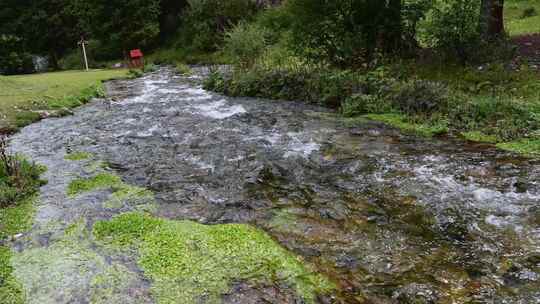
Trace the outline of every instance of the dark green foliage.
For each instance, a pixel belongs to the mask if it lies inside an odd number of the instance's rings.
[[[361,94],[355,94],[347,98],[346,98],[342,105],[342,112],[345,117],[352,117],[365,114],[371,113],[375,113],[375,114],[392,112],[393,110],[392,105],[375,95]]]
[[[2,35],[0,32],[0,74],[4,74],[8,75],[15,74],[21,74],[30,73],[34,71],[34,67],[32,58],[30,54],[22,50],[22,39],[18,37],[11,35]]]
[[[478,24],[480,9],[480,1],[460,0],[444,0],[439,5],[434,8],[428,31],[431,44],[447,53],[451,53],[465,62],[469,56],[471,52],[475,51],[474,47],[480,40],[480,33]]]
[[[405,3],[401,1],[359,0],[348,1],[342,0],[333,1],[311,0],[290,0],[286,5],[290,18],[291,46],[297,54],[317,62],[324,61],[337,65],[355,66],[375,59],[377,50],[389,54],[397,54],[412,46],[416,45],[415,40],[416,24],[424,15],[431,1],[409,1]]]
[[[225,31],[232,26],[243,20],[251,18],[257,12],[257,7],[255,2],[251,0],[231,0],[227,1],[215,0],[188,0],[189,6],[183,15],[183,21],[180,34],[179,46],[184,47],[188,46],[191,49],[195,51],[209,52],[216,51],[223,42]]]
[[[10,154],[7,150],[7,140],[4,138],[0,138],[0,208],[3,208],[14,205],[36,192],[43,182],[38,178],[42,172],[41,168],[18,157]]]
[[[21,112],[17,113],[15,118],[16,120],[16,127],[21,128],[35,122],[39,121],[41,118],[40,114],[36,112],[22,111],[24,112]]]
[[[521,17],[523,19],[531,17],[539,15],[538,14],[538,13],[534,7],[529,7],[524,10]]]
[[[404,113],[412,115],[430,115],[436,112],[445,111],[448,107],[448,103],[450,99],[448,89],[443,85],[439,83],[421,80],[414,80],[400,83],[396,83],[388,95],[388,99],[392,100],[393,106],[397,109]]]
[[[225,38],[225,44],[224,49],[226,53],[242,67],[251,67],[258,58],[262,56],[268,45],[267,41],[268,31],[264,28],[260,27],[255,24],[249,24],[242,22],[226,33]]]
[[[124,52],[134,48],[143,48],[152,46],[159,34],[160,0],[131,0],[127,1],[123,0],[96,0],[93,16],[91,23],[92,31],[97,38],[98,38],[106,45],[113,48],[114,52],[109,55],[113,58],[117,58],[122,56]]]
[[[433,47],[440,51],[447,59],[452,59],[456,58],[461,64],[470,63],[478,63],[492,61],[500,59],[510,59],[513,54],[514,49],[505,36],[497,36],[496,39],[486,39],[482,31],[483,27],[480,21],[480,1],[462,0],[442,0],[432,11],[432,15],[427,29],[428,43]]]
[[[518,102],[503,98],[495,97],[477,97],[455,105],[448,113],[453,125],[457,128],[463,130],[479,130],[488,135],[495,135],[499,140],[508,141],[528,135],[531,131],[540,129],[540,118],[530,107]]]

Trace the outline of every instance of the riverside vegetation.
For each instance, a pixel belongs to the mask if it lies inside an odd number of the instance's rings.
[[[333,38],[333,47],[313,44],[326,34],[309,32],[308,27],[317,29],[317,5],[305,3],[301,5],[289,4],[263,12],[250,23],[242,23],[226,33],[224,50],[236,64],[232,73],[224,74],[217,71],[211,75],[205,84],[206,88],[231,96],[251,96],[287,100],[298,100],[336,108],[346,117],[362,117],[382,121],[404,130],[430,136],[450,133],[474,141],[493,143],[502,148],[533,156],[540,154],[540,85],[538,73],[525,64],[512,67],[507,60],[511,58],[511,47],[505,39],[493,43],[494,53],[473,52],[471,48],[484,43],[476,29],[478,15],[475,2],[446,1],[447,5],[439,7],[420,21],[421,26],[411,29],[417,43],[432,47],[433,53],[422,63],[409,59],[399,59],[379,53],[377,59],[364,57],[363,66],[351,68],[352,62],[338,68],[331,60],[344,60],[361,57],[345,53],[334,58],[335,51],[345,51],[355,46],[350,42]],[[521,20],[532,18],[538,3],[534,2],[527,6],[522,2],[510,2],[506,20],[511,34],[524,33],[516,25]],[[452,33],[451,24],[458,25],[471,36],[463,38],[457,29]],[[369,46],[360,40],[359,49],[369,50]],[[332,50],[335,44],[343,43],[340,49]],[[312,8],[301,13],[300,6]],[[532,30],[539,25],[533,22]]]
[[[31,125],[12,137],[12,149],[47,165],[51,171],[8,152],[6,141],[0,141],[0,303],[250,303],[257,301],[284,303],[461,303],[499,301],[516,304],[539,299],[540,276],[538,246],[540,155],[540,87],[535,57],[516,56],[515,38],[538,33],[539,1],[508,0],[504,2],[493,0],[320,1],[306,0],[270,1],[240,0],[10,1],[0,3],[0,71],[4,74],[33,73],[30,53],[48,55],[53,70],[80,68],[80,56],[73,42],[86,35],[91,66],[99,69],[119,60],[129,48],[144,48],[147,63],[142,70],[97,70],[87,73],[68,71],[30,75],[0,76],[2,132],[11,132],[47,116],[75,115]],[[105,93],[101,81],[129,76],[134,79],[111,82],[109,100],[94,102],[74,113],[69,110]],[[523,154],[530,159],[494,149],[490,145]],[[456,137],[488,145],[469,145]],[[195,65],[217,65],[206,69]]]
[[[1,136],[0,141],[0,303],[22,303],[24,299],[24,295],[20,284],[12,275],[12,267],[10,263],[12,253],[10,248],[3,246],[3,241],[8,238],[20,233],[24,232],[30,228],[33,214],[33,201],[35,198],[35,194],[44,181],[40,180],[40,176],[44,169],[23,159],[22,157],[10,154],[7,150],[7,139]]]

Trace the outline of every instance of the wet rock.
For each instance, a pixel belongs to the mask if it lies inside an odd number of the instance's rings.
[[[393,298],[398,299],[399,303],[408,304],[433,304],[437,303],[438,298],[437,293],[432,286],[425,284],[411,283],[411,284],[404,286],[394,293]]]
[[[236,283],[229,294],[223,296],[223,304],[263,304],[272,303],[279,304],[277,303],[290,304],[303,304],[305,302],[295,294],[294,290],[281,286],[258,286],[245,283]]]
[[[527,179],[523,178],[519,178],[514,184],[514,186],[516,190],[517,193],[526,193],[528,190],[532,185]]]

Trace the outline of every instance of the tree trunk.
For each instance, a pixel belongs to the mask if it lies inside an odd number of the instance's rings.
[[[480,23],[481,33],[484,39],[491,40],[499,37],[503,35],[505,30],[504,27],[504,0],[482,0],[481,8],[481,12]]]

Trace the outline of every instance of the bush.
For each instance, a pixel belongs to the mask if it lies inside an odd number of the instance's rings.
[[[74,70],[83,69],[84,67],[84,63],[82,57],[81,52],[77,50],[74,50],[70,52],[59,61],[59,65],[62,70]]]
[[[449,114],[452,122],[457,129],[466,130],[479,130],[488,135],[494,135],[501,141],[507,141],[526,136],[532,131],[540,129],[540,117],[531,109],[523,104],[507,98],[493,97],[478,97],[461,103],[456,105],[450,109]]]
[[[254,24],[250,24],[243,22],[241,22],[231,30],[225,34],[225,52],[242,67],[251,67],[259,57],[263,54],[267,47],[267,39],[268,31],[264,28],[258,26]]]
[[[39,178],[39,177],[42,172],[41,168],[18,157],[10,154],[7,150],[7,139],[3,137],[0,140],[0,208],[5,208],[16,204],[36,192],[43,183]]]
[[[359,94],[354,94],[345,100],[342,105],[342,114],[346,117],[351,117],[371,113],[375,114],[388,113],[393,111],[391,104],[386,101],[387,100],[375,95]]]
[[[158,66],[152,63],[146,63],[143,68],[142,71],[144,73],[151,73],[156,71],[160,68]]]
[[[189,75],[192,73],[191,68],[187,65],[183,63],[177,63],[175,66],[175,68],[176,72],[182,75]]]
[[[413,80],[405,82],[396,83],[390,92],[387,98],[391,100],[394,107],[395,108],[404,113],[411,115],[423,115],[428,117],[437,112],[444,111],[448,108],[450,95],[447,87],[440,83],[422,80]]]
[[[522,19],[524,19],[532,17],[539,15],[534,7],[527,7],[523,12],[521,16]]]
[[[144,74],[141,70],[135,69],[130,69],[128,72],[129,78],[133,79],[138,78],[143,76]]]

